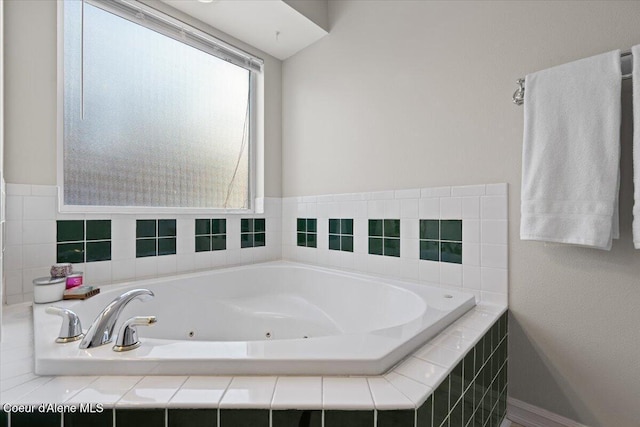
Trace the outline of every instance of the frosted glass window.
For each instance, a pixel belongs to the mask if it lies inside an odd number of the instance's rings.
[[[244,209],[249,207],[249,148],[251,71],[86,3],[82,19],[82,2],[66,1],[64,7],[64,109],[63,176],[65,205]]]

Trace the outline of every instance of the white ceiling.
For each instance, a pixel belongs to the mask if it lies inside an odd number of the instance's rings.
[[[161,0],[173,7],[281,60],[288,58],[300,50],[318,40],[327,34],[325,30],[281,0],[214,0],[208,3],[201,2],[197,0]]]

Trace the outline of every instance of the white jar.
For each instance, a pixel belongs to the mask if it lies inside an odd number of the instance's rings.
[[[66,285],[66,278],[64,277],[56,278],[46,277],[42,277],[33,280],[34,290],[34,303],[48,303],[62,300],[63,298]]]

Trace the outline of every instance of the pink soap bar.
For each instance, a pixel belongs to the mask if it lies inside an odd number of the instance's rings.
[[[74,288],[83,284],[83,277],[82,273],[74,273],[66,277],[66,289]]]

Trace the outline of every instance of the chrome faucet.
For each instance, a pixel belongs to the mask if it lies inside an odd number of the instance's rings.
[[[134,299],[138,299],[142,301],[147,301],[155,296],[149,289],[135,289],[126,292],[121,295],[108,304],[92,323],[80,344],[81,349],[97,347],[111,342],[116,323],[122,311],[126,305]]]

